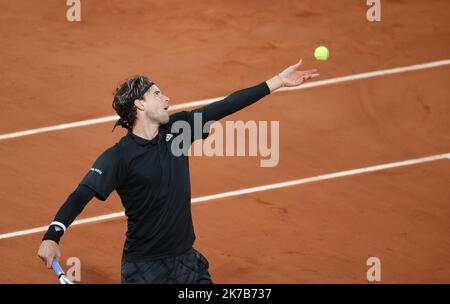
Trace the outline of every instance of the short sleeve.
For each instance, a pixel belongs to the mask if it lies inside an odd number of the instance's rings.
[[[84,177],[80,183],[80,185],[84,185],[90,188],[96,192],[96,197],[104,202],[108,197],[120,184],[125,173],[123,161],[121,161],[117,145],[116,145],[103,152],[97,159]]]

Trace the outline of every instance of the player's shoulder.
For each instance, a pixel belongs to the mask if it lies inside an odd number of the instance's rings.
[[[181,120],[182,121],[186,121],[190,119],[190,116],[192,116],[192,111],[181,111],[174,113],[169,116],[169,121],[167,125],[172,125],[173,123]]]
[[[118,160],[121,158],[121,153],[119,145],[119,142],[118,142],[104,150],[99,157],[100,158],[111,161]]]
[[[106,158],[112,160],[118,159],[122,159],[124,154],[124,150],[129,145],[127,137],[129,136],[123,136],[119,141],[115,143],[111,146],[107,148],[100,154],[100,158]]]
[[[179,133],[183,130],[185,129],[186,125],[191,129],[193,125],[195,120],[194,118],[193,111],[181,111],[179,112],[173,113],[173,114],[169,116],[169,122],[161,127],[166,130],[168,131],[166,132],[173,133]]]

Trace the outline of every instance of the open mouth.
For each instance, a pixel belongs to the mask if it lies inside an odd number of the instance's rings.
[[[169,108],[169,106],[165,106],[167,107],[163,107],[165,108],[163,109],[167,111]]]

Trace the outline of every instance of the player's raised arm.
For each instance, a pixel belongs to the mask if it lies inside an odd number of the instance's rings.
[[[240,110],[254,103],[274,91],[282,87],[289,87],[298,86],[308,80],[319,76],[317,69],[302,71],[298,70],[302,63],[302,59],[297,63],[288,67],[279,74],[266,81],[255,86],[240,90],[233,93],[223,99],[197,109],[193,111],[196,112],[203,113],[203,122],[212,121],[216,121]]]
[[[95,195],[95,191],[84,185],[79,185],[75,191],[70,195],[61,207],[49,227],[43,238],[43,240],[38,251],[38,255],[46,264],[47,268],[51,268],[53,258],[59,259],[61,255],[59,244],[60,239],[66,230],[75,219],[82,211],[87,204]]]

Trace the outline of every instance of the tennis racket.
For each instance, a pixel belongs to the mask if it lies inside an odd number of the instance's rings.
[[[70,281],[65,274],[65,273],[62,269],[59,263],[56,259],[53,259],[52,262],[52,267],[61,284],[72,284],[74,283]]]

